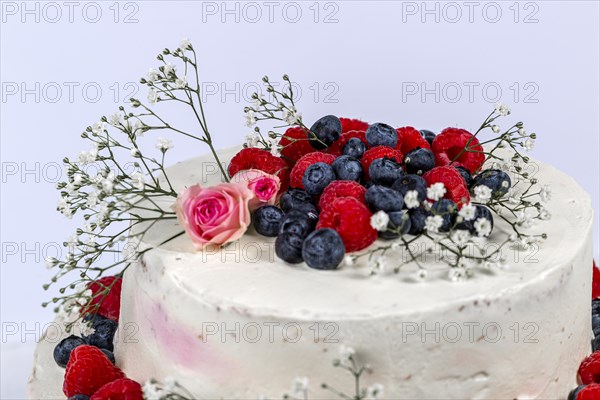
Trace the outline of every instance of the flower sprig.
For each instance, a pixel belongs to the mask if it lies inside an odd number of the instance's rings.
[[[56,185],[61,195],[57,208],[66,218],[81,217],[82,224],[69,239],[63,243],[67,253],[61,258],[47,258],[47,267],[57,270],[50,282],[43,286],[46,290],[62,281],[67,276],[75,276],[58,288],[59,294],[42,306],[54,305],[56,312],[75,314],[91,302],[88,285],[105,274],[120,274],[152,247],[139,248],[139,244],[148,231],[161,221],[177,218],[175,212],[163,201],[170,198],[174,200],[178,197],[165,168],[166,155],[173,147],[172,139],[165,137],[157,137],[154,153],[142,145],[143,137],[160,132],[182,136],[196,140],[208,146],[221,170],[223,180],[228,181],[229,177],[218,157],[206,120],[202,103],[196,51],[188,40],[183,40],[176,50],[164,49],[157,57],[160,64],[139,81],[149,87],[147,103],[137,98],[130,99],[131,111],[122,106],[110,116],[102,116],[99,121],[87,127],[81,136],[88,144],[88,150],[80,152],[76,158],[63,158],[68,179]],[[165,121],[157,109],[162,102],[172,102],[190,109],[200,129],[200,136]],[[94,304],[85,308],[92,315],[103,301],[96,296],[106,296],[111,288],[107,287],[95,295]],[[163,244],[183,234],[182,230],[157,245]],[[67,324],[67,330],[76,323],[76,319]]]

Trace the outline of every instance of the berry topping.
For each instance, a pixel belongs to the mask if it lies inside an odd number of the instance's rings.
[[[387,187],[379,185],[373,185],[366,191],[365,198],[368,208],[374,213],[378,211],[384,211],[388,213],[394,211],[401,211],[404,205],[403,197],[399,192]]]
[[[401,193],[403,197],[405,196],[408,191],[416,191],[418,195],[418,201],[421,203],[426,200],[427,192],[427,184],[423,177],[416,175],[407,175],[400,178],[400,179],[393,183],[392,188],[393,189]]]
[[[443,221],[442,225],[439,229],[440,232],[448,232],[454,224],[456,217],[457,208],[456,204],[452,201],[447,199],[441,199],[433,203],[431,207],[431,214],[441,216]]]
[[[346,251],[342,240],[338,232],[332,229],[325,228],[316,230],[309,235],[304,242],[302,250],[302,257],[309,267],[322,270],[331,270],[336,269],[344,257]]]
[[[436,136],[437,135],[433,132],[428,130],[421,130],[419,131],[425,140],[431,145]]]
[[[124,377],[124,373],[119,369],[115,367],[102,351],[96,347],[88,345],[82,345],[75,348],[72,352],[68,363],[66,367],[63,389],[64,394],[69,397],[79,394],[90,396],[94,394],[97,390],[106,384]]]
[[[143,400],[143,392],[140,384],[128,378],[122,378],[109,383],[103,386],[92,396],[90,400]]]
[[[314,149],[310,143],[307,132],[302,127],[290,127],[281,138],[279,142],[281,149],[280,154],[288,160],[295,162],[299,160],[304,155],[314,151]]]
[[[107,319],[101,320],[95,320],[93,323],[94,333],[83,338],[87,344],[95,346],[99,348],[108,350],[112,352],[114,349],[113,341],[117,328],[117,322],[113,320]]]
[[[465,182],[461,175],[455,168],[447,166],[440,167],[436,167],[424,174],[423,177],[429,187],[435,183],[443,183],[446,191],[444,198],[451,200],[461,208],[463,204],[470,202],[470,194]]]
[[[396,149],[400,150],[402,154],[406,154],[412,150],[419,148],[430,149],[430,144],[423,137],[419,131],[412,127],[402,127],[396,129],[398,136],[399,141]]]
[[[469,170],[466,168],[462,166],[454,164],[453,167],[456,168],[463,178],[464,179],[467,186],[469,188],[472,186],[473,182],[473,178]]]
[[[75,335],[71,335],[58,343],[54,349],[53,356],[55,361],[60,367],[65,368],[69,360],[72,351],[77,347],[87,343],[81,338]]]
[[[596,351],[581,362],[578,372],[581,382],[586,385],[592,383],[600,383],[600,351]]]
[[[283,158],[274,156],[267,150],[255,148],[244,148],[237,153],[232,159],[228,168],[228,172],[230,176],[233,176],[240,171],[252,169],[257,169],[270,174],[278,176],[281,181],[281,187],[280,191],[284,191],[288,187],[289,171],[287,164]]]
[[[434,168],[435,164],[434,156],[431,150],[422,148],[417,148],[412,150],[407,153],[404,159],[404,165],[407,173],[412,174],[421,175],[426,172]]]
[[[576,392],[576,399],[579,400],[596,400],[600,399],[600,384],[590,384],[581,389],[577,394]]]
[[[358,139],[365,145],[365,149],[367,144],[364,130],[359,131],[349,131],[341,135],[339,139],[330,146],[327,150],[328,153],[333,155],[338,156],[342,155],[343,150],[347,143],[352,139]]]
[[[284,212],[278,207],[271,205],[267,205],[259,208],[253,213],[252,219],[255,230],[261,235],[269,237],[274,237],[278,235],[281,223],[284,217]]]
[[[411,226],[408,234],[414,235],[418,235],[424,232],[425,228],[425,224],[427,217],[433,215],[428,211],[422,208],[418,208],[409,210],[409,214],[411,219]]]
[[[86,306],[82,307],[81,313],[82,317],[88,314],[97,314],[103,317],[118,321],[120,312],[120,304],[121,294],[122,278],[114,276],[107,276],[88,284],[87,288],[92,291],[92,299]]]
[[[367,129],[365,134],[368,145],[372,147],[380,146],[395,147],[398,143],[398,135],[394,128],[386,124],[382,123],[375,123],[370,125]]]
[[[337,117],[330,114],[319,119],[311,126],[310,131],[315,134],[315,135],[318,140],[311,140],[310,143],[316,149],[323,150],[334,143],[340,136],[342,132],[342,125],[340,119]]]
[[[360,181],[363,176],[363,170],[362,165],[359,160],[353,157],[346,155],[342,155],[335,160],[331,165],[335,173],[337,179],[343,180]]]
[[[395,239],[409,232],[411,227],[411,219],[409,215],[405,209],[401,211],[396,211],[388,213],[389,220],[388,225],[386,231],[379,232],[379,236],[384,239],[388,240]]]
[[[372,183],[385,186],[391,186],[393,183],[404,175],[401,165],[394,160],[386,157],[377,159],[372,162],[369,168],[369,175]]]
[[[345,133],[351,131],[364,131],[368,128],[369,124],[366,122],[357,119],[353,119],[340,117],[340,121],[342,125],[342,133]]]
[[[437,166],[444,166],[453,163],[458,163],[468,169],[472,174],[478,171],[485,160],[485,156],[483,152],[483,148],[476,137],[466,130],[457,128],[446,128],[438,135],[435,138],[432,145],[432,149],[434,153]]]
[[[472,186],[475,187],[481,185],[489,187],[492,191],[492,198],[500,198],[506,194],[509,190],[511,186],[511,180],[507,173],[501,170],[489,169],[482,172],[476,176],[473,180]]]
[[[300,158],[296,164],[291,171],[290,176],[290,186],[295,188],[299,188],[304,189],[302,181],[305,171],[309,166],[318,162],[322,162],[327,164],[331,164],[336,158],[334,155],[320,152],[313,152],[307,154]]]
[[[277,256],[284,261],[291,264],[297,264],[303,262],[302,249],[304,241],[304,238],[292,232],[281,232],[278,236],[275,242],[275,251]]]
[[[336,175],[331,165],[323,162],[318,162],[311,165],[305,170],[302,180],[303,186],[308,193],[315,196],[320,195],[329,184],[336,179]]]
[[[355,158],[360,159],[363,155],[367,148],[363,141],[357,138],[350,138],[343,148],[342,153],[343,155],[347,155]]]
[[[286,232],[290,232],[304,238],[315,229],[318,219],[316,215],[311,216],[301,211],[293,210],[286,214],[281,223],[280,229],[280,233]]]
[[[346,251],[351,252],[361,250],[367,247],[375,241],[377,237],[377,231],[371,226],[370,222],[371,214],[365,205],[360,201],[354,198],[348,197],[336,199],[334,202],[326,206],[322,211],[317,225],[317,229],[326,228],[331,228],[338,232],[343,241]]]
[[[351,197],[357,199],[364,204],[365,202],[365,198],[366,188],[358,183],[353,181],[338,180],[333,182],[325,189],[320,198],[319,206],[322,210],[332,204],[338,198]]]
[[[592,293],[592,297],[593,299],[600,298],[600,271],[594,260],[593,265],[593,272]]]
[[[568,396],[568,399],[566,400],[576,400],[578,395],[581,391],[582,389],[586,387],[586,385],[581,385],[571,391]]]
[[[369,169],[372,162],[378,159],[386,157],[394,160],[401,165],[403,157],[402,158],[402,153],[397,150],[388,147],[382,146],[378,146],[370,149],[365,152],[361,160],[362,165],[365,173],[365,179],[368,180],[370,179],[369,173]]]
[[[281,195],[280,202],[280,206],[282,210],[286,213],[298,207],[303,204],[312,204],[312,196],[302,189],[294,188],[290,188],[285,192]]]

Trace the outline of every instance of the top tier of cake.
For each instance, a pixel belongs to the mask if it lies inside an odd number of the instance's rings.
[[[507,260],[507,270],[493,272],[476,270],[475,277],[458,285],[448,279],[446,274],[435,275],[435,270],[444,265],[436,263],[435,255],[428,256],[424,264],[431,271],[429,282],[423,284],[417,283],[411,277],[411,266],[402,267],[402,272],[396,276],[368,276],[369,271],[364,262],[334,271],[315,271],[302,264],[297,266],[287,265],[275,256],[273,239],[260,236],[250,229],[240,241],[220,250],[200,252],[194,249],[190,240],[184,235],[154,250],[150,256],[161,258],[161,262],[169,266],[168,273],[174,277],[190,295],[201,297],[212,303],[220,303],[225,307],[251,309],[253,313],[284,316],[290,318],[326,319],[345,317],[354,318],[381,316],[395,313],[399,310],[426,310],[469,298],[492,297],[506,290],[516,291],[534,281],[542,281],[557,268],[569,263],[585,244],[592,224],[591,198],[570,177],[549,166],[533,161],[535,178],[552,186],[553,198],[547,207],[553,218],[534,227],[534,233],[547,233],[548,239],[539,246],[523,251],[506,248],[503,253]],[[219,183],[220,175],[215,163],[208,155],[179,163],[168,170],[173,185],[178,189],[197,183],[212,185]],[[155,245],[181,230],[175,220],[160,221],[143,240],[148,244]],[[491,246],[504,239],[511,231],[508,225],[496,217],[494,232],[489,241]],[[398,253],[389,255],[386,261],[390,271],[404,255]],[[222,161],[226,162],[240,149],[234,148],[221,152]]]

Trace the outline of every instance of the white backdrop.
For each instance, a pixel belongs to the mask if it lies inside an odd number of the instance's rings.
[[[240,143],[248,131],[243,122],[242,109],[264,74],[281,83],[280,75],[288,73],[300,88],[299,107],[308,123],[327,113],[438,131],[450,125],[474,130],[498,100],[510,105],[514,117],[525,122],[528,130],[539,134],[533,157],[552,164],[575,178],[592,196],[595,210],[599,210],[599,6],[597,1],[464,2],[360,1],[292,1],[223,2],[219,1],[39,2],[3,1],[2,5],[1,46],[1,163],[2,167],[1,236],[2,398],[23,398],[34,344],[53,314],[39,304],[53,295],[40,289],[52,274],[43,267],[43,255],[53,255],[60,243],[73,232],[74,225],[54,212],[58,197],[53,184],[61,180],[60,161],[65,156],[73,156],[88,146],[78,136],[86,126],[111,113],[132,94],[145,99],[146,91],[136,83],[156,63],[155,56],[164,47],[176,48],[182,38],[189,37],[199,53],[209,124],[219,148]],[[170,160],[191,157],[207,150],[199,146],[191,147],[177,139]],[[594,234],[598,241],[598,218],[596,214]]]

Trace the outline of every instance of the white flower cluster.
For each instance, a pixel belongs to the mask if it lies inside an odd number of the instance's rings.
[[[386,231],[389,223],[389,215],[384,211],[379,211],[372,215],[372,216],[370,220],[370,224],[372,228],[378,231],[382,232]]]

